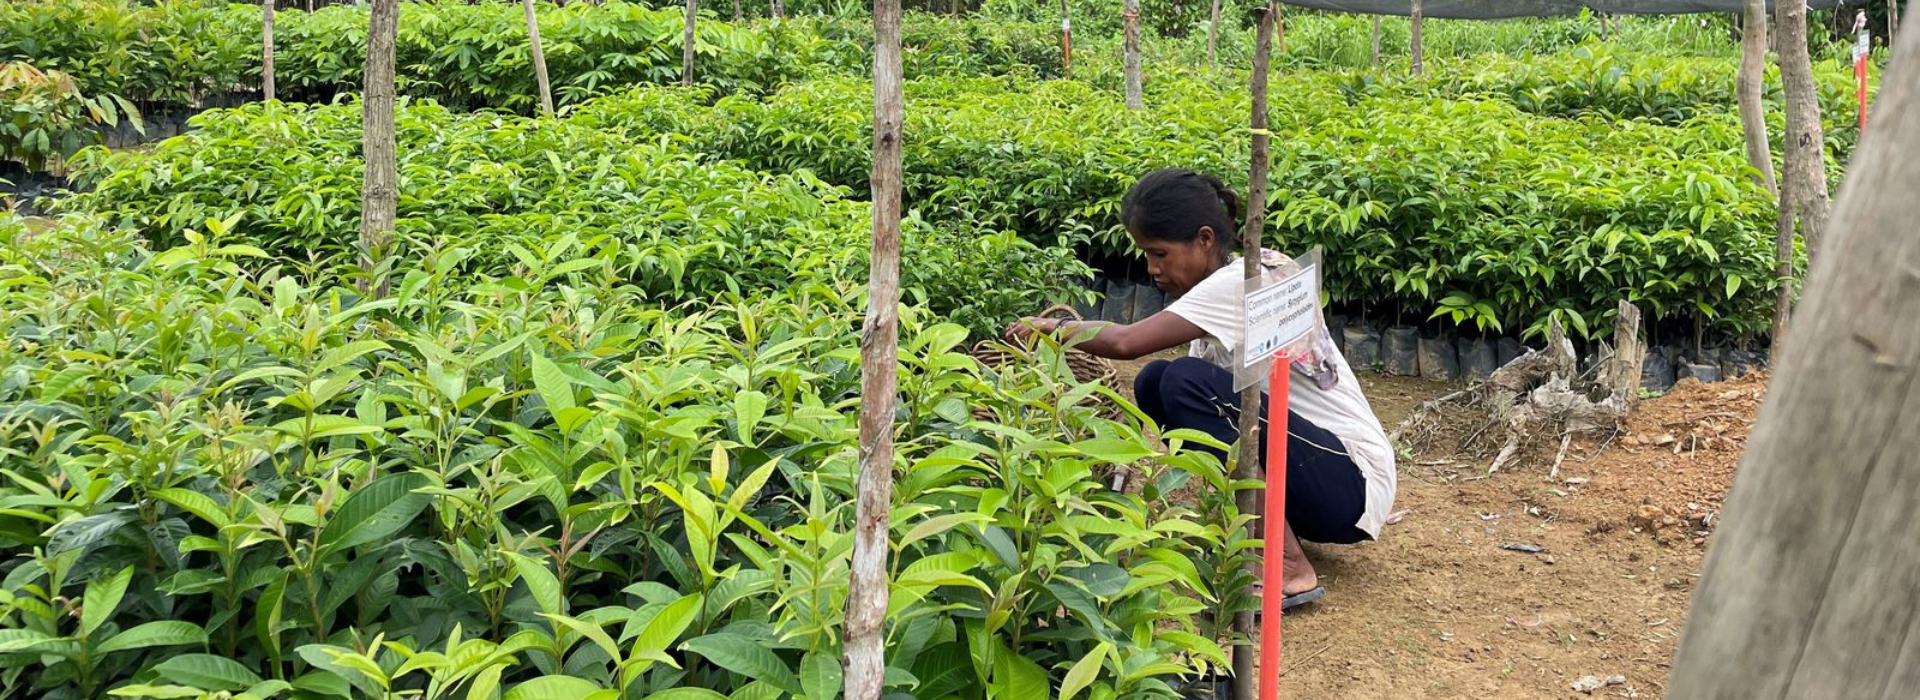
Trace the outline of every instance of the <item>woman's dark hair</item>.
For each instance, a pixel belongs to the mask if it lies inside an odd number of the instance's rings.
[[[1123,225],[1129,230],[1151,239],[1182,243],[1193,241],[1201,227],[1210,227],[1225,252],[1236,238],[1239,203],[1237,196],[1215,177],[1180,168],[1167,168],[1152,172],[1138,181],[1123,199],[1121,213]]]

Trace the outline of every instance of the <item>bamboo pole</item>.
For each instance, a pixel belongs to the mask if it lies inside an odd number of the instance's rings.
[[[395,135],[395,58],[398,18],[398,0],[373,0],[370,14],[363,100],[363,149],[365,164],[362,198],[362,221],[360,237],[362,272],[367,275],[370,295],[384,298],[386,291],[384,282],[375,284],[374,278],[384,278],[385,259],[390,246],[397,216],[397,171]]]
[[[873,216],[869,305],[861,340],[862,386],[857,506],[846,613],[844,692],[846,700],[877,700],[883,691],[885,670],[884,628],[890,585],[886,570],[893,471],[893,420],[895,413],[898,361],[897,340],[903,161],[903,80],[900,0],[876,0],[874,7],[875,37],[873,166],[870,180]]]
[[[1269,148],[1267,90],[1275,21],[1270,7],[1256,10],[1256,44],[1250,80],[1251,110],[1251,148],[1249,190],[1242,245],[1244,277],[1251,280],[1259,275],[1267,182]],[[1257,384],[1244,390],[1240,396],[1239,439],[1235,479],[1261,479],[1259,443],[1261,386]],[[1251,642],[1256,631],[1253,611],[1242,611],[1234,617],[1235,639],[1231,661],[1234,671],[1233,687],[1236,700],[1255,699],[1255,650]],[[1241,513],[1261,513],[1261,494],[1252,490],[1241,490],[1235,497]],[[1250,537],[1259,538],[1262,532],[1259,520],[1249,521]],[[1276,543],[1268,543],[1266,552],[1277,552]],[[1282,582],[1274,581],[1265,584],[1279,586]]]
[[[533,4],[534,0],[522,0],[529,35],[531,56],[542,108],[545,115],[550,117],[555,114],[555,107],[541,40],[536,12]]]
[[[275,31],[274,27],[276,7],[276,0],[263,0],[263,22],[262,37],[263,43],[262,66],[262,82],[263,100],[272,101],[276,99],[275,71],[274,65],[275,53]]]

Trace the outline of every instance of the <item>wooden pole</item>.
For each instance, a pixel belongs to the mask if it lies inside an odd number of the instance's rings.
[[[1888,16],[1887,43],[1890,47],[1893,42],[1893,38],[1898,35],[1898,29],[1901,0],[1888,0]]]
[[[1138,0],[1125,0],[1123,13],[1124,27],[1124,56],[1125,104],[1128,109],[1137,110],[1143,108],[1143,101],[1140,68],[1140,36]]]
[[[1776,306],[1770,329],[1770,361],[1776,365],[1785,359],[1785,343],[1793,307],[1795,282],[1794,271],[1794,237],[1795,229],[1793,212],[1794,184],[1791,180],[1782,180],[1778,194],[1776,228],[1776,259],[1775,272],[1778,285],[1776,292]]]
[[[1222,0],[1212,0],[1207,39],[1207,50],[1209,69],[1217,68],[1217,36],[1222,10]]]
[[[385,297],[386,284],[372,284],[374,276],[384,277],[383,267],[391,242],[397,216],[397,174],[395,120],[395,50],[398,20],[398,0],[372,0],[363,93],[363,150],[365,162],[360,240],[362,271],[369,276],[371,296]]]
[[[685,23],[683,37],[683,67],[681,81],[682,87],[692,87],[694,79],[694,63],[696,39],[695,33],[697,14],[697,0],[686,0],[685,11]]]
[[[1920,160],[1907,156],[1920,146],[1920,36],[1910,29],[1899,36],[1872,131],[1863,135],[1832,218],[1832,244],[1815,260],[1786,359],[1777,368],[1703,571],[1666,697],[1705,700],[1885,700],[1920,697],[1920,612],[1911,595],[1920,588],[1920,538],[1913,537],[1912,516],[1920,506],[1920,323],[1920,237],[1913,236],[1913,222],[1920,219]]]
[[[1371,51],[1371,66],[1376,68],[1379,66],[1381,55],[1381,24],[1382,20],[1380,16],[1376,14],[1372,18]]]
[[[1275,41],[1277,53],[1284,55],[1287,51],[1284,6],[1275,2],[1271,6],[1275,24]]]
[[[772,16],[776,19],[784,19],[784,5],[783,0],[770,0],[770,11]]]
[[[873,166],[870,180],[873,217],[869,305],[861,340],[862,389],[859,421],[860,443],[856,517],[845,618],[844,693],[846,700],[877,700],[883,691],[885,671],[884,627],[890,594],[887,567],[893,467],[893,420],[895,413],[898,359],[897,340],[903,163],[903,80],[900,0],[876,0],[874,7],[875,37]]]
[[[522,0],[529,35],[531,55],[543,112],[549,118],[556,113],[539,30],[538,22],[533,0]]]
[[[1421,0],[1411,0],[1410,28],[1411,74],[1415,76],[1424,76],[1423,53],[1423,27],[1422,4]]]
[[[263,25],[262,84],[263,100],[272,101],[276,99],[275,72],[274,68],[275,48],[274,42],[275,34],[274,26],[276,7],[276,0],[263,0]]]
[[[1251,112],[1251,152],[1248,196],[1242,244],[1244,278],[1252,279],[1259,275],[1267,182],[1269,149],[1267,89],[1275,19],[1270,7],[1256,10],[1256,44],[1250,78]],[[1261,478],[1259,444],[1259,425],[1261,386],[1255,384],[1241,393],[1238,453],[1234,476],[1241,480]],[[1255,650],[1251,643],[1257,628],[1252,611],[1243,611],[1235,616],[1235,639],[1248,641],[1234,645],[1231,662],[1234,670],[1234,697],[1238,700],[1255,700]],[[1239,511],[1249,514],[1261,512],[1261,494],[1252,490],[1242,490],[1235,495]],[[1262,536],[1261,523],[1257,519],[1249,523],[1249,537]],[[1278,554],[1278,543],[1269,543],[1267,551]]]
[[[1764,0],[1745,0],[1742,22],[1742,56],[1736,80],[1738,109],[1746,142],[1746,151],[1749,162],[1755,169],[1760,182],[1770,192],[1777,194],[1778,190],[1774,176],[1769,138],[1764,112],[1763,84],[1767,47],[1767,20]]]
[[[1776,2],[1776,47],[1785,100],[1786,120],[1781,181],[1792,180],[1793,211],[1809,254],[1815,254],[1826,225],[1830,204],[1824,164],[1824,139],[1808,47],[1807,8],[1805,2]]]

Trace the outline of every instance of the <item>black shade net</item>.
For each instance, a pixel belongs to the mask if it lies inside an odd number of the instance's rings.
[[[1577,15],[1584,9],[1609,14],[1671,15],[1709,13],[1740,13],[1745,5],[1741,0],[1591,0],[1584,2],[1573,0],[1422,0],[1423,17],[1458,19],[1493,19]],[[1285,4],[1300,7],[1363,14],[1407,16],[1411,14],[1412,0],[1283,0]],[[1813,9],[1826,9],[1844,5],[1862,5],[1864,0],[1811,0],[1807,5]],[[1773,10],[1774,2],[1768,1],[1769,13]]]

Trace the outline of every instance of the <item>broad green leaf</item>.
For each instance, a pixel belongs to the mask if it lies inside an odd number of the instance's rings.
[[[89,637],[111,618],[123,599],[134,572],[133,567],[128,567],[104,579],[95,579],[87,584],[83,596],[81,615],[81,637]]]
[[[808,700],[834,700],[842,690],[843,671],[839,654],[820,652],[813,652],[804,656],[801,663],[800,682]]]
[[[59,641],[58,638],[36,631],[24,629],[0,629],[0,653],[13,653],[29,650]]]
[[[730,633],[714,633],[686,641],[681,648],[698,654],[720,667],[752,679],[768,682],[789,693],[798,694],[802,692],[797,679],[790,668],[778,656],[759,641],[742,635]]]
[[[406,528],[431,502],[431,496],[414,492],[429,485],[426,476],[414,473],[388,474],[353,491],[327,521],[318,538],[318,544],[324,550],[339,551],[390,538]]]
[[[503,700],[584,700],[602,690],[598,685],[583,679],[567,676],[549,675],[523,682],[515,686],[505,694]]]
[[[1075,443],[1074,448],[1088,456],[1102,461],[1118,465],[1128,465],[1155,454],[1151,449],[1137,442],[1116,438],[1097,438]]]
[[[1111,564],[1100,563],[1082,567],[1071,568],[1060,570],[1061,574],[1081,582],[1091,594],[1104,598],[1117,595],[1124,590],[1130,578],[1127,571]]]
[[[564,615],[564,602],[561,597],[560,581],[544,561],[535,560],[521,555],[512,555],[515,569],[521,580],[525,581],[534,600],[543,612],[549,615]]]
[[[733,409],[736,422],[738,439],[743,443],[750,446],[757,444],[754,437],[756,427],[766,414],[769,401],[768,397],[761,392],[753,390],[739,392],[734,398]]]
[[[1017,653],[996,654],[995,674],[988,693],[997,700],[1048,700],[1050,696],[1050,680],[1046,671],[1033,661]]]
[[[1079,692],[1088,686],[1096,679],[1104,661],[1112,646],[1110,642],[1102,642],[1072,666],[1063,679],[1057,700],[1071,700]]]
[[[139,698],[151,700],[173,700],[183,698],[200,698],[208,694],[203,689],[174,685],[161,685],[139,684],[126,686],[109,691],[110,695],[120,697]]]
[[[209,496],[198,492],[179,488],[170,488],[153,492],[154,497],[187,511],[216,528],[224,528],[232,523],[225,509]]]
[[[667,605],[651,619],[637,636],[629,658],[636,660],[645,659],[664,662],[679,667],[665,652],[696,619],[704,603],[704,596],[696,593],[678,599]]]
[[[501,676],[507,665],[503,663],[489,666],[476,675],[470,684],[466,696],[466,700],[494,700],[499,697]]]
[[[207,635],[199,626],[183,621],[156,621],[143,624],[124,631],[101,643],[96,650],[101,654],[158,646],[169,646],[207,643]]]
[[[240,691],[259,683],[263,680],[250,669],[234,660],[210,654],[188,654],[171,657],[154,667],[155,673],[161,677],[173,682],[209,690]]]
[[[666,690],[646,696],[646,700],[728,700],[727,696],[714,691],[702,688],[693,688],[689,687]]]
[[[566,409],[575,407],[574,391],[572,383],[563,370],[543,354],[535,353],[532,357],[532,376],[534,384],[549,413],[555,415]]]

